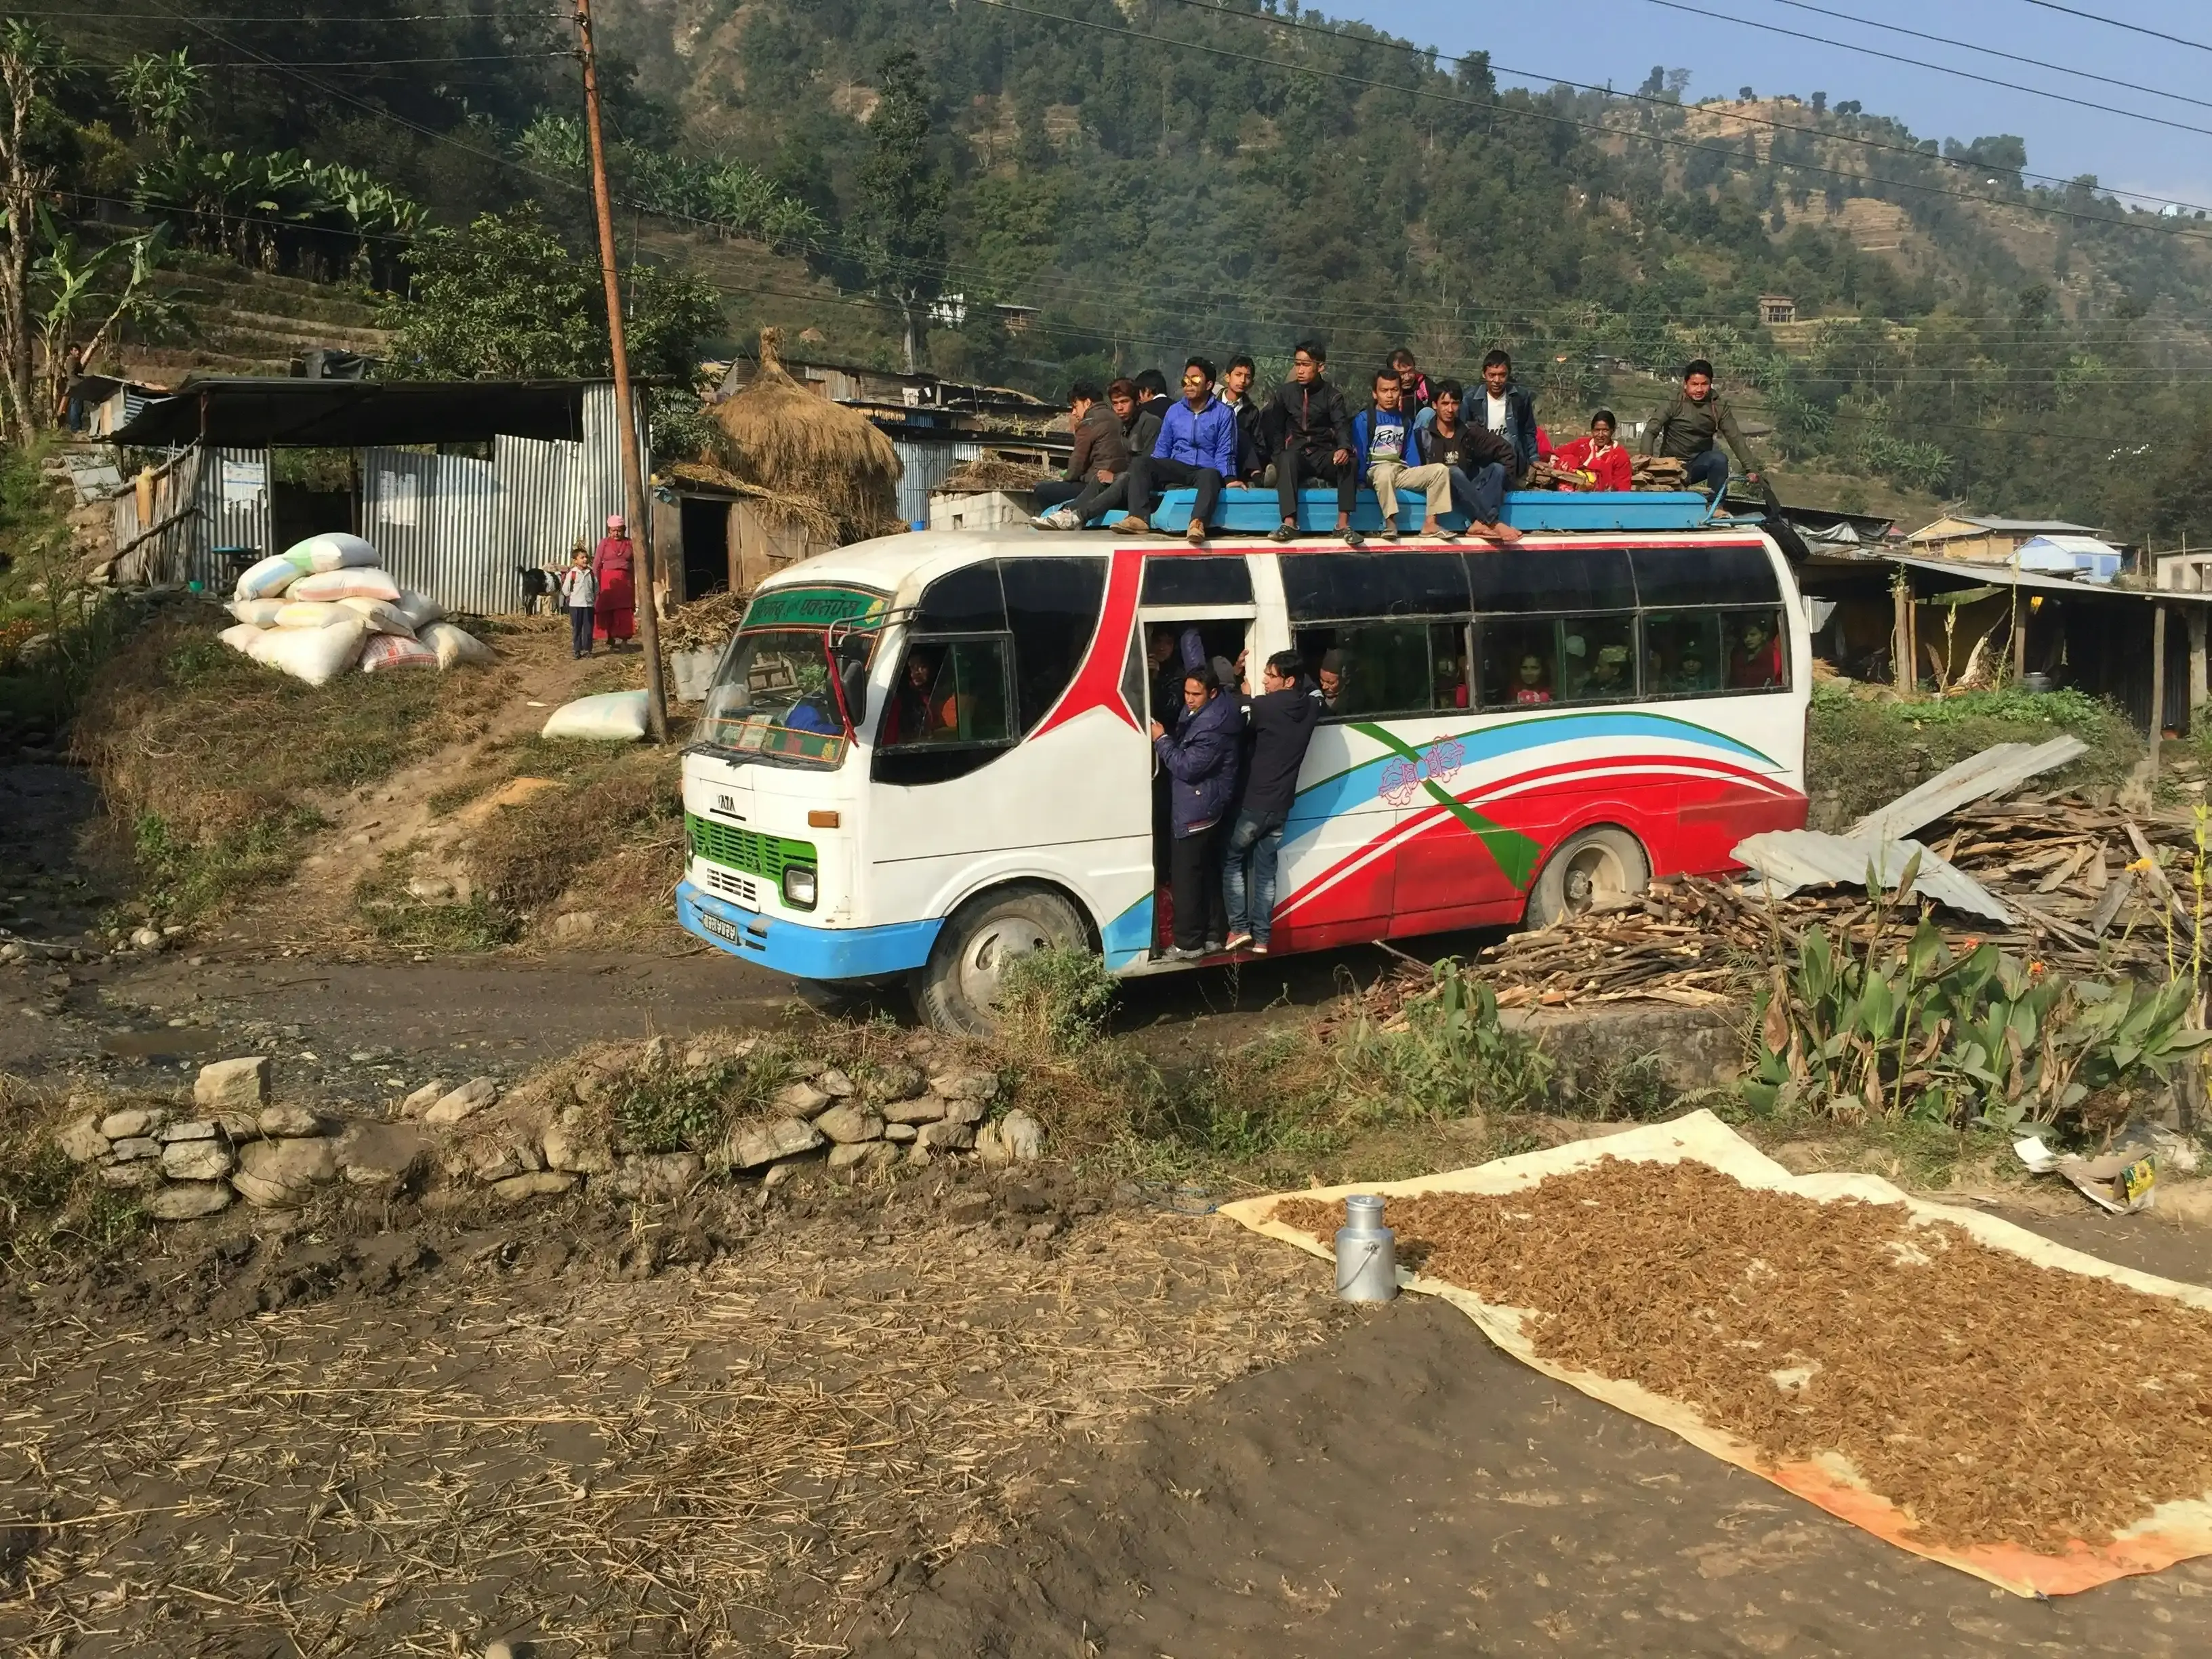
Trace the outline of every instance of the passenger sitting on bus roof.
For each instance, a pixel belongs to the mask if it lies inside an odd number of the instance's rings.
[[[1592,415],[1589,434],[1568,443],[1556,453],[1552,461],[1555,472],[1574,475],[1572,482],[1563,477],[1559,485],[1563,489],[1626,491],[1632,489],[1632,463],[1627,449],[1614,441],[1618,424],[1611,410],[1600,409]]]
[[[1358,471],[1352,450],[1350,413],[1341,396],[1325,379],[1326,352],[1317,341],[1300,342],[1293,354],[1292,379],[1274,392],[1263,417],[1275,431],[1279,446],[1274,457],[1280,521],[1272,538],[1286,543],[1298,533],[1299,487],[1305,477],[1335,484],[1338,506],[1335,532],[1353,546],[1362,540],[1350,527],[1350,517],[1358,486]]]
[[[1196,356],[1188,360],[1182,378],[1182,398],[1169,409],[1152,450],[1133,459],[1128,514],[1139,529],[1148,527],[1159,485],[1190,485],[1196,490],[1194,509],[1184,533],[1192,544],[1202,543],[1224,483],[1236,477],[1238,436],[1235,413],[1214,397],[1215,370],[1212,362]]]
[[[1171,733],[1157,720],[1149,726],[1155,752],[1170,777],[1171,823],[1170,877],[1174,902],[1173,948],[1164,955],[1168,961],[1192,961],[1224,949],[1227,929],[1217,833],[1237,787],[1243,720],[1239,703],[1222,696],[1212,668],[1202,665],[1190,669],[1184,678],[1185,714],[1180,731]]]
[[[1083,455],[1085,470],[1078,493],[1057,511],[1043,514],[1030,522],[1040,529],[1077,530],[1094,525],[1106,514],[1127,505],[1131,433],[1137,421],[1138,391],[1132,380],[1116,380],[1108,388],[1103,419],[1112,428],[1092,440],[1089,453]],[[1043,492],[1059,486],[1048,483],[1038,486],[1040,501],[1045,499]],[[1085,418],[1099,419],[1099,407],[1094,407]]]
[[[1295,650],[1271,655],[1262,668],[1263,692],[1241,700],[1242,714],[1250,741],[1244,793],[1225,842],[1222,883],[1228,928],[1226,949],[1249,948],[1255,956],[1267,954],[1280,846],[1289,811],[1296,798],[1298,775],[1320,713],[1320,692],[1304,676],[1302,662]]]
[[[1126,433],[1115,404],[1103,398],[1094,381],[1077,381],[1071,390],[1069,402],[1073,451],[1065,478],[1039,482],[1033,490],[1040,512],[1030,522],[1040,529],[1074,530],[1080,527],[1084,515],[1072,506],[1091,493],[1094,497],[1127,471],[1130,459]],[[1133,386],[1127,401],[1133,406]]]
[[[1266,465],[1267,455],[1260,434],[1259,406],[1250,390],[1257,369],[1249,356],[1234,356],[1224,374],[1217,397],[1236,416],[1238,434],[1238,449],[1236,477],[1231,480],[1232,486],[1248,487],[1258,481]]]
[[[1760,480],[1757,465],[1728,404],[1715,391],[1711,362],[1700,357],[1685,365],[1681,390],[1644,426],[1642,447],[1644,454],[1676,459],[1686,461],[1688,483],[1705,489],[1711,500],[1718,500],[1728,482],[1728,459],[1717,446],[1723,438],[1744,469],[1748,481],[1755,485]]]
[[[1783,682],[1781,645],[1769,619],[1758,614],[1741,619],[1737,646],[1729,653],[1729,683],[1730,689],[1767,689],[1779,687]]]
[[[1543,659],[1534,652],[1522,656],[1517,672],[1517,682],[1513,690],[1513,702],[1521,705],[1547,704],[1553,701],[1553,694],[1547,684],[1548,675]]]
[[[1432,405],[1433,397],[1429,381],[1419,369],[1414,355],[1410,349],[1401,346],[1392,351],[1388,362],[1401,386],[1400,407],[1412,422],[1419,424]]]
[[[1531,397],[1513,380],[1510,356],[1502,349],[1492,349],[1484,359],[1481,374],[1483,389],[1466,412],[1471,424],[1480,426],[1504,439],[1513,448],[1515,458],[1511,476],[1516,483],[1525,477],[1538,458],[1537,426]]]
[[[1158,369],[1146,369],[1133,378],[1139,401],[1131,434],[1131,455],[1148,454],[1171,404],[1164,375]]]
[[[1330,649],[1324,653],[1318,665],[1316,676],[1322,712],[1331,714],[1338,713],[1344,696],[1347,674],[1347,665],[1344,652],[1339,649]]]
[[[1435,384],[1433,420],[1416,430],[1415,454],[1419,462],[1399,482],[1429,492],[1429,516],[1423,534],[1443,534],[1432,469],[1440,468],[1450,503],[1468,517],[1470,532],[1484,538],[1508,543],[1519,540],[1521,532],[1499,520],[1514,453],[1504,439],[1462,420],[1462,389],[1457,380],[1445,380]]]
[[[1413,435],[1410,419],[1400,405],[1402,390],[1396,372],[1386,367],[1372,377],[1370,402],[1352,421],[1352,447],[1358,459],[1359,481],[1370,484],[1374,492],[1386,541],[1398,541],[1401,536],[1396,492],[1400,477],[1406,470]],[[1434,495],[1442,491],[1432,491],[1429,519],[1435,518]]]

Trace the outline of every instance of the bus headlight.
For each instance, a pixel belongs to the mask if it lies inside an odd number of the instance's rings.
[[[782,875],[781,891],[786,902],[797,908],[811,909],[816,906],[817,896],[817,872],[814,866],[793,865],[786,868]]]

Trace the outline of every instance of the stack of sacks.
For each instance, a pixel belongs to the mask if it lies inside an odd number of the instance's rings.
[[[362,538],[342,532],[307,538],[283,554],[258,562],[240,576],[229,609],[238,623],[218,635],[225,643],[258,661],[319,685],[355,665],[368,673],[406,667],[440,669],[492,660],[490,648],[464,631],[440,620],[443,611],[434,602],[402,588],[376,564],[375,550]]]

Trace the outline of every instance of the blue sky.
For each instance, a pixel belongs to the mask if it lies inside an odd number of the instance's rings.
[[[2012,132],[2026,139],[2031,171],[2065,177],[2094,173],[2104,185],[2212,208],[2212,54],[2011,0],[1816,0],[1823,10],[1967,42],[2124,82],[2125,88],[1905,37],[1776,0],[1716,0],[1702,16],[1644,0],[1604,0],[1489,9],[1453,0],[1324,0],[1319,9],[1330,17],[1352,17],[1451,54],[1486,48],[1506,84],[1541,85],[1559,77],[1633,91],[1656,63],[1690,70],[1688,97],[1732,96],[1747,83],[1761,94],[1826,91],[1832,103],[1850,99],[1905,121],[1921,139]],[[2075,9],[2212,45],[2212,7],[2192,0],[2065,0]],[[1745,27],[1756,22],[1868,46],[1911,60],[1905,64]],[[2128,118],[2123,107],[2208,130],[2194,133]],[[2026,86],[2060,92],[2100,106],[2088,109],[2032,95]],[[1936,64],[2007,82],[1995,87],[1939,72]],[[2205,100],[2202,106],[2152,95],[2161,89]]]

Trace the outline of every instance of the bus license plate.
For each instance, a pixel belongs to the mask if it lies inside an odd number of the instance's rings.
[[[738,926],[713,914],[702,910],[698,913],[702,926],[708,933],[727,942],[736,944],[740,942],[740,930]]]

